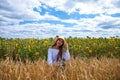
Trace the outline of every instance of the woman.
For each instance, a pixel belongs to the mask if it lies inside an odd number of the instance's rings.
[[[65,40],[65,39],[61,37],[62,38],[59,37],[56,41],[48,50],[48,59],[47,60],[48,64],[52,64],[59,65],[59,62],[61,65],[61,61],[67,60],[70,59],[70,54],[68,49],[68,45]],[[66,50],[63,50],[63,48],[65,45]]]

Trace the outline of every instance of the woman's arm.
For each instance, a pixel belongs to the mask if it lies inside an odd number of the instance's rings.
[[[52,52],[50,48],[48,49],[48,53],[47,60],[48,64],[52,64],[53,60],[52,59]]]
[[[70,59],[70,55],[68,47],[68,43],[65,47],[66,47],[66,50],[63,55],[63,59],[68,60]]]
[[[69,60],[70,58],[70,54],[68,48],[65,53],[65,60]]]

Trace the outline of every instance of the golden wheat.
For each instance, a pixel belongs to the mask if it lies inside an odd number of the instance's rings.
[[[23,63],[19,61],[17,62],[15,62],[11,60],[7,59],[6,60],[0,61],[0,80],[120,80],[120,75],[119,77],[120,69],[120,60],[115,58],[106,58],[104,57],[100,59],[99,60],[95,58],[87,59],[83,59],[77,58],[69,60],[71,61],[64,62],[66,63],[65,70],[63,71],[59,68],[53,67],[57,69],[55,69],[54,73],[51,73],[51,68],[47,63],[45,60],[39,60],[33,63],[26,60],[26,63]]]

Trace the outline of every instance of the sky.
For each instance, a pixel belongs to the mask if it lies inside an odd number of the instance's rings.
[[[55,37],[56,35],[66,37],[72,36],[73,37],[87,37],[85,36],[94,37],[111,37],[120,36],[120,0],[0,0],[0,37],[9,38],[44,38]]]

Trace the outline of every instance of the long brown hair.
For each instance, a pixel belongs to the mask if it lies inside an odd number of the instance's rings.
[[[60,59],[62,59],[62,54],[63,50],[64,40],[62,39],[63,40],[63,44],[60,46],[59,47],[59,51],[57,57],[57,61]],[[62,38],[58,38],[54,44],[53,43],[52,48],[58,43],[56,42]]]

